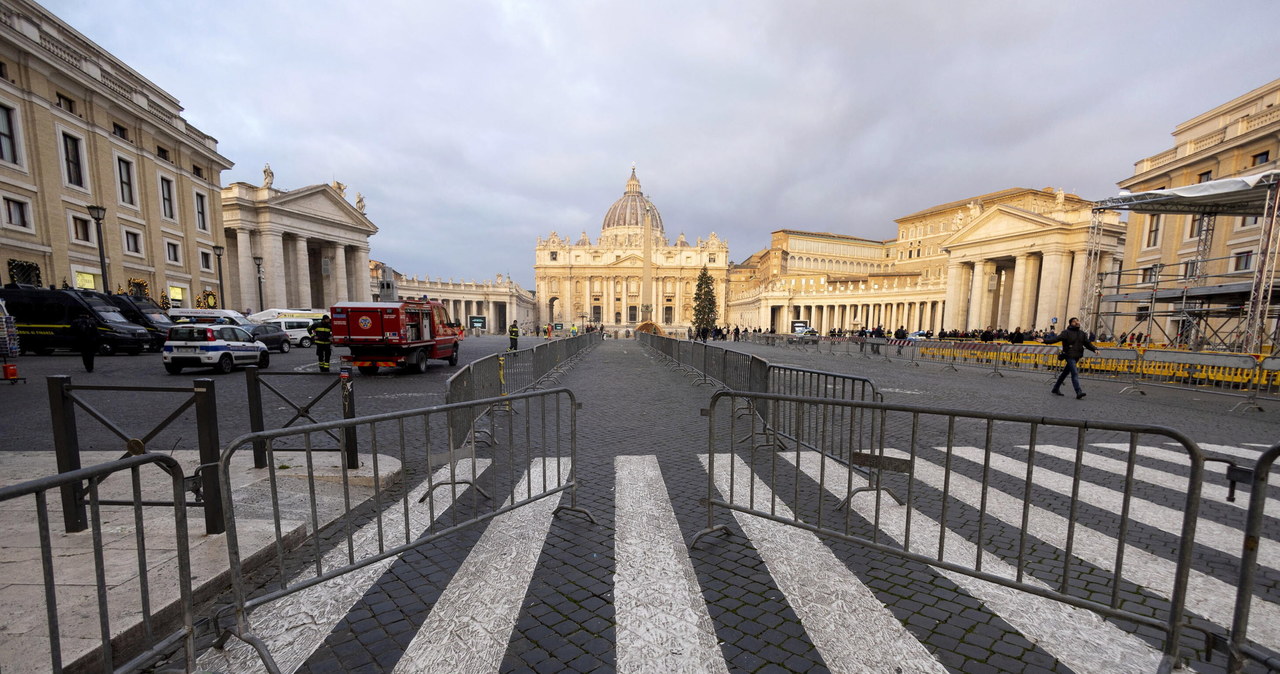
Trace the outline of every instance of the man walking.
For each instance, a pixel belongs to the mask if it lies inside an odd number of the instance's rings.
[[[1081,388],[1078,376],[1077,363],[1083,356],[1086,348],[1095,353],[1098,351],[1085,332],[1080,329],[1079,319],[1074,317],[1069,320],[1068,327],[1060,333],[1044,340],[1044,344],[1062,343],[1062,351],[1058,359],[1063,360],[1063,369],[1051,391],[1053,395],[1063,396],[1059,389],[1069,373],[1078,400],[1086,396]]]
[[[71,328],[75,338],[77,347],[80,352],[85,371],[90,373],[94,372],[94,359],[100,348],[101,342],[96,323],[87,313],[81,313],[71,322]]]
[[[514,351],[518,349],[518,339],[520,332],[517,321],[513,320],[510,325],[508,331],[509,339],[510,341],[508,351]]]
[[[325,314],[318,323],[313,323],[308,330],[316,347],[316,351],[320,372],[327,374],[330,370],[332,331],[330,315]]]

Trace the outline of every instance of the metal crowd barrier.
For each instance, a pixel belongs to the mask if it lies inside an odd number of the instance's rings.
[[[184,477],[180,463],[167,455],[146,453],[0,488],[0,501],[7,509],[25,497],[31,497],[39,538],[46,625],[45,638],[8,633],[0,646],[0,663],[39,663],[46,648],[48,671],[139,671],[156,657],[167,656],[180,645],[187,672],[195,669],[194,621]],[[108,528],[133,528],[134,547],[129,547],[125,538],[113,539],[110,551],[112,568],[136,559],[137,583],[109,582],[102,507],[109,504],[103,492],[127,495],[132,506],[132,521],[107,521]],[[54,536],[48,493],[87,484],[89,542],[82,535]],[[82,557],[88,549],[93,559],[93,595],[77,602],[76,593],[64,590],[60,602],[58,588],[71,572],[64,563]],[[144,516],[143,507],[156,505],[154,498],[168,498],[173,517],[158,520]],[[69,633],[64,621],[73,624],[93,615],[95,603],[98,635]],[[128,491],[103,485],[105,478],[127,471],[132,479]],[[171,551],[176,558],[176,575],[171,564],[155,565]],[[167,539],[157,544],[148,533],[148,528]],[[143,478],[142,469],[154,465],[157,473]],[[82,572],[70,580],[81,586],[87,581]],[[112,630],[121,635],[113,642]]]
[[[260,606],[315,587],[317,603],[354,584],[322,584],[372,566],[375,577],[400,554],[516,509],[569,492],[570,503],[554,510],[571,510],[595,520],[576,500],[576,400],[569,389],[558,388],[420,409],[247,434],[232,441],[221,456],[220,467],[227,521],[227,542],[231,573],[233,624],[224,630],[215,616],[219,649],[233,636],[253,646],[268,672],[281,671],[260,633],[276,629],[272,624],[255,624],[250,613]],[[229,465],[235,455],[263,439],[270,459],[277,443],[290,440],[310,446],[319,435],[357,426],[369,445],[361,448],[377,477],[379,455],[396,456],[406,474],[426,474],[424,482],[385,488],[374,478],[372,508],[351,505],[352,471],[344,465],[340,477],[345,509],[329,543],[319,533],[310,537],[309,544],[290,552],[280,525],[282,499],[304,497],[312,531],[319,530],[316,474],[311,453],[306,454],[306,477],[278,475],[275,460],[268,461],[270,498],[275,523],[273,581],[255,593],[243,571],[236,505],[231,498]],[[509,406],[521,419],[503,424],[496,421],[492,449],[485,458],[454,450],[459,444],[446,421],[459,408],[471,419],[497,404]],[[355,530],[358,513],[363,524]]]
[[[778,522],[939,569],[943,573],[967,576],[1151,628],[1163,634],[1161,672],[1170,672],[1180,659],[1185,623],[1204,464],[1201,448],[1180,432],[1161,427],[943,409],[876,402],[724,391],[715,394],[707,411],[707,526],[692,538],[691,547],[710,533],[727,530],[716,518],[717,509]],[[1135,499],[1135,481],[1127,480],[1114,521],[1119,536],[1104,535],[1079,524],[1082,458],[1098,441],[1128,446],[1129,466],[1135,463],[1139,445],[1168,442],[1184,451],[1189,465],[1182,504],[1174,559],[1144,553],[1142,527],[1129,528],[1142,504]],[[1037,449],[1051,445],[1069,449],[1077,459],[1071,475],[1049,470]],[[788,422],[786,416],[806,421],[795,425],[796,437],[764,445],[753,440]],[[1013,542],[1005,551],[991,552],[971,541],[988,542],[992,537]],[[887,488],[905,494],[904,509],[882,502]],[[1198,601],[1206,590],[1199,586],[1191,599]],[[850,468],[866,467],[865,479]],[[746,417],[739,413],[743,408],[759,411]]]
[[[292,409],[292,415],[279,427],[288,427],[303,419],[313,423],[320,422],[312,415],[316,408],[332,391],[337,390],[340,405],[339,418],[347,419],[356,418],[354,387],[354,381],[349,375],[349,369],[345,366],[336,376],[317,372],[261,372],[257,366],[246,366],[245,371],[246,390],[251,433],[266,430],[265,408],[263,404],[263,389],[273,394]],[[269,380],[280,378],[294,381],[315,382],[317,376],[332,380],[317,392],[308,392],[309,398],[305,403],[296,401]],[[254,468],[266,468],[265,444],[259,440],[254,447]],[[358,458],[355,451],[356,439],[351,437],[346,444],[348,451],[345,458],[349,468],[358,468]],[[332,433],[328,435],[333,442],[329,447],[331,451],[336,451],[340,438]],[[285,447],[277,447],[276,451],[286,451]],[[322,448],[313,446],[312,452]]]
[[[76,414],[76,408],[82,409],[123,442],[126,457],[147,453],[152,442],[188,409],[194,407],[200,465],[191,477],[185,479],[185,488],[196,497],[191,506],[204,508],[206,534],[222,534],[224,525],[218,479],[212,468],[217,459],[219,441],[215,385],[212,379],[195,379],[190,387],[139,387],[80,385],[72,383],[71,377],[63,374],[46,377],[52,429],[58,472],[63,474],[80,469],[81,461]],[[172,412],[141,437],[132,435],[79,395],[78,391],[101,391],[115,393],[156,393],[179,394],[178,404]],[[83,531],[86,527],[83,485],[75,482],[61,484],[61,501],[65,531],[69,533]],[[133,505],[126,501],[111,501],[105,505]],[[183,477],[180,469],[176,476]]]
[[[530,390],[548,383],[558,383],[559,373],[604,339],[602,332],[595,331],[570,338],[552,340],[529,348],[492,355],[472,362],[462,367],[450,377],[447,384],[446,403],[463,403],[486,398],[498,398]],[[494,408],[480,408],[478,416],[470,417],[468,408],[458,407],[450,414],[449,423],[451,440],[461,443],[452,447],[460,448],[490,435],[490,429],[479,428]],[[505,410],[505,406],[500,405],[495,408]]]
[[[1272,671],[1280,671],[1280,657],[1271,654],[1246,641],[1251,606],[1255,589],[1259,550],[1271,471],[1280,453],[1280,442],[1261,454],[1253,470],[1245,537],[1242,547],[1239,578],[1232,626],[1228,648],[1228,671],[1232,674],[1241,674],[1248,659],[1264,664]]]

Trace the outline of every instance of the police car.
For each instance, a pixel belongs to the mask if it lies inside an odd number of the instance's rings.
[[[163,346],[162,357],[166,371],[171,374],[178,374],[186,367],[211,367],[220,373],[229,373],[238,365],[254,365],[266,369],[269,365],[269,354],[266,346],[257,340],[244,328],[232,325],[197,324],[193,325],[181,325],[170,329],[168,339]]]

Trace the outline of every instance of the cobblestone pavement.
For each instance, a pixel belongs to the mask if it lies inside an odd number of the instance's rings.
[[[708,469],[708,408],[714,389],[670,368],[636,341],[607,341],[594,349],[561,380],[583,405],[578,414],[578,501],[598,522],[567,512],[551,513],[560,496],[511,511],[481,526],[442,538],[390,562],[356,589],[360,597],[337,607],[280,603],[280,610],[311,612],[320,635],[311,643],[287,637],[268,646],[275,653],[293,652],[288,670],[315,672],[441,671],[514,672],[740,672],[1155,672],[1162,643],[1158,631],[973,579],[966,575],[748,514],[716,510],[712,521],[728,530],[687,545],[708,523],[708,481],[723,498],[731,477],[778,517],[835,511],[840,501],[828,488],[850,478],[814,452],[772,452]],[[898,534],[947,546],[948,558],[981,555],[986,573],[1011,576],[1020,567],[1034,584],[1071,586],[1074,596],[1106,602],[1113,590],[1105,548],[1121,534],[1117,493],[1125,484],[1127,445],[1090,441],[1087,462],[1046,434],[1032,487],[1019,479],[1016,442],[984,457],[979,443],[918,443],[909,508],[894,508],[887,499],[859,501],[841,516],[846,532],[869,536],[878,520],[885,541]],[[894,403],[1164,424],[1180,429],[1218,455],[1245,461],[1280,438],[1274,412],[1227,415],[1225,399],[1159,390],[1146,397],[1119,397],[1117,383],[1086,382],[1087,399],[1050,398],[1045,374],[1015,373],[998,380],[977,371],[942,372],[937,365],[918,368],[729,343],[780,364],[870,376]],[[1165,581],[1174,567],[1185,466],[1167,442],[1138,447],[1127,535],[1127,572],[1117,591],[1121,609],[1157,616],[1170,602]],[[1225,479],[1218,469],[1208,477],[1192,567],[1189,622],[1219,634],[1229,625],[1245,500],[1225,502]],[[1280,535],[1280,511],[1270,507],[1250,636],[1269,649],[1280,649],[1280,557],[1271,543]],[[1202,639],[1193,629],[1183,639],[1183,653],[1197,672],[1223,671],[1223,655],[1204,660]],[[258,671],[246,663],[209,650],[200,663],[211,670]],[[891,445],[902,451],[908,438],[906,424],[889,429]],[[1072,499],[1070,478],[1077,470],[1085,481]],[[1026,521],[1019,518],[1025,500],[1035,505]]]

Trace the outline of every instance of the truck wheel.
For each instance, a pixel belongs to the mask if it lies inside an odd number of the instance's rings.
[[[458,364],[459,352],[459,346],[455,343],[454,347],[448,360],[449,366],[455,366]]]
[[[409,357],[406,367],[410,373],[423,374],[426,370],[427,353],[422,349],[417,349]]]
[[[376,365],[361,365],[357,367],[358,371],[363,375],[367,376],[371,376],[377,373],[380,367]]]
[[[214,367],[216,373],[223,374],[229,374],[234,368],[234,363],[230,354],[223,354]]]
[[[313,342],[310,337],[302,337],[299,341],[298,347],[305,349],[311,347]]]
[[[167,372],[172,375],[177,375],[181,373],[183,369],[183,366],[178,364],[172,363],[165,363],[164,367]]]

